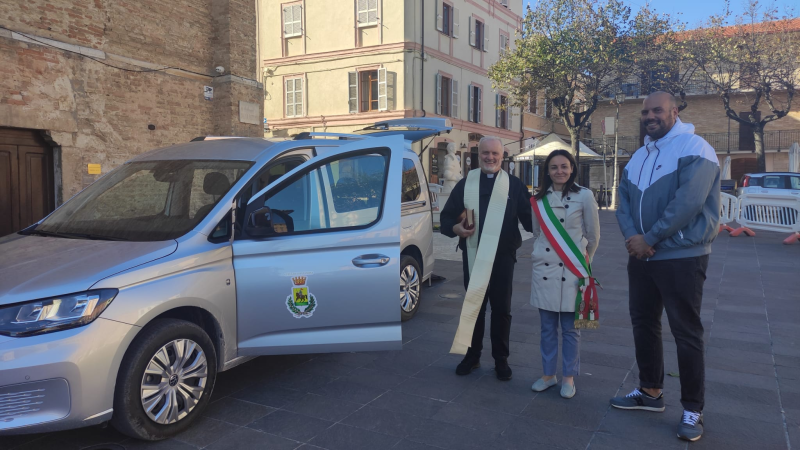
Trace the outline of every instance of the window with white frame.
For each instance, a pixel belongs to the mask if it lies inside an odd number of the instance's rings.
[[[496,94],[496,127],[506,129],[511,129],[511,120],[510,107],[507,96],[502,94]]]
[[[509,8],[509,0],[500,0],[501,5],[507,8]]]
[[[509,51],[510,45],[510,39],[508,35],[502,33],[501,32],[499,41],[500,45],[499,52],[500,50],[500,55],[504,55],[505,54]]]
[[[384,111],[388,109],[388,94],[387,71],[384,67],[376,70],[366,70],[349,72],[348,76],[349,106],[349,112],[352,113],[376,111]]]
[[[293,37],[302,35],[302,8],[301,4],[295,4],[283,8],[283,15],[284,37]]]
[[[458,81],[437,73],[436,78],[436,114],[453,117],[458,117]]]
[[[357,23],[358,27],[370,26],[377,25],[378,19],[378,0],[357,0]]]
[[[286,106],[285,117],[299,117],[303,116],[303,78],[297,77],[295,78],[289,78],[285,80]]]
[[[485,24],[481,21],[473,17],[469,17],[469,23],[470,27],[469,44],[477,49],[484,51],[488,51],[489,40],[485,32]]]
[[[436,0],[436,26],[437,30],[448,36],[455,38],[459,38],[459,17],[460,13],[459,9],[441,0]]]
[[[468,120],[474,123],[482,123],[482,88],[471,84],[469,87],[468,92],[469,113]]]

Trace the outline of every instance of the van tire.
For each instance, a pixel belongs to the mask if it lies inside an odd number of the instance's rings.
[[[421,298],[422,276],[419,263],[413,256],[407,255],[401,255],[400,268],[400,292],[401,320],[405,322],[411,319],[420,308]]]
[[[194,323],[177,319],[155,319],[141,330],[128,349],[123,359],[118,373],[114,399],[114,411],[111,420],[112,426],[123,434],[139,439],[155,441],[172,437],[188,429],[198,417],[202,415],[210,400],[217,373],[217,358],[214,346],[206,332]],[[200,351],[205,359],[205,384],[195,405],[184,416],[173,423],[158,423],[149,417],[144,408],[141,393],[145,382],[145,370],[156,357],[158,352],[165,347],[170,358],[174,358],[181,345],[183,350],[188,349],[187,340],[197,344],[192,353],[187,356],[187,362],[180,368],[181,376],[172,375],[166,383],[171,387],[176,385],[176,390],[182,386],[198,387],[203,377],[192,377],[192,362],[202,361]],[[147,379],[148,383],[164,382],[163,376],[160,380],[156,377]],[[183,414],[187,407],[183,396],[177,401],[183,405]],[[155,403],[154,411],[159,409],[159,403]]]

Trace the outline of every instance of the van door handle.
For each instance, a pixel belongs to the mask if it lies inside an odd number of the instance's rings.
[[[356,257],[351,261],[355,266],[363,268],[368,268],[379,267],[384,266],[389,263],[390,259],[389,257],[384,255],[378,254],[367,254]]]

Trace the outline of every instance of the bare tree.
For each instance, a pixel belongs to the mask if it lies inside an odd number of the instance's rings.
[[[776,8],[762,6],[758,0],[751,0],[745,12],[736,18],[733,26],[726,25],[731,17],[729,8],[722,14],[710,18],[707,27],[687,34],[686,47],[689,55],[713,85],[721,99],[726,115],[732,120],[750,127],[754,136],[754,144],[759,171],[766,171],[764,129],[767,124],[787,116],[791,109],[793,98],[799,86],[800,59],[798,55],[800,20],[792,17],[790,13],[780,14]],[[747,105],[749,112],[737,113],[736,103]],[[760,110],[764,105],[771,113],[761,118]]]

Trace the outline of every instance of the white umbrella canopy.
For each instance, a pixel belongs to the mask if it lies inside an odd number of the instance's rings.
[[[789,152],[789,172],[796,172],[800,173],[800,145],[796,142],[791,145]]]
[[[731,178],[731,157],[727,156],[724,161],[723,167],[721,175],[721,179],[726,180],[732,179]]]
[[[534,147],[513,157],[517,161],[530,161],[536,159],[544,159],[553,151],[559,149],[567,150],[571,152],[571,146],[553,132],[539,140],[534,140],[530,142]],[[579,143],[579,153],[581,158],[587,158],[591,159],[603,157],[593,151],[580,141]]]

